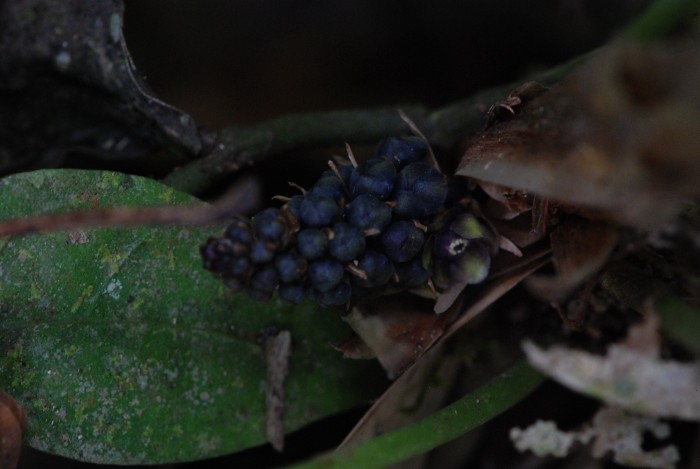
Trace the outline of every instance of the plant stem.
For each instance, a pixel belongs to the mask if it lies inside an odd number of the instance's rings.
[[[438,412],[418,422],[404,427],[393,432],[382,435],[362,444],[321,456],[293,467],[295,469],[339,468],[382,468],[424,453],[457,438],[502,413],[532,392],[545,378],[529,366],[523,358],[507,371],[480,388]]]
[[[472,96],[431,112],[419,105],[402,106],[363,110],[347,110],[288,115],[248,127],[229,127],[221,130],[211,152],[205,156],[173,171],[161,181],[176,189],[198,196],[213,187],[225,177],[244,167],[275,154],[340,144],[348,140],[354,143],[374,143],[382,137],[409,131],[408,127],[398,114],[399,107],[413,120],[433,145],[452,149],[464,138],[481,128],[485,112],[491,104],[503,98],[526,79],[517,82],[481,91]],[[641,14],[622,29],[622,36],[634,40],[660,38],[689,18],[698,7],[698,0],[656,0]],[[533,79],[547,86],[555,83],[595,52],[589,52],[539,74]]]
[[[670,33],[681,24],[685,21],[689,21],[700,9],[700,2],[697,0],[656,0],[622,30],[622,36],[634,40],[647,40],[662,37]]]
[[[229,127],[220,131],[214,147],[210,154],[175,170],[161,181],[173,188],[194,194],[199,194],[210,188],[224,176],[273,154],[278,154],[290,151],[316,148],[326,145],[337,145],[349,139],[356,143],[374,142],[384,136],[408,131],[406,123],[400,118],[396,108],[380,108],[367,110],[348,110],[289,115],[248,127]],[[428,111],[419,106],[408,106],[402,109],[412,119],[419,123],[423,121]]]

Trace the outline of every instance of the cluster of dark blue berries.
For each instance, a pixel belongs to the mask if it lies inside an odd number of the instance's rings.
[[[445,176],[428,161],[429,149],[425,141],[417,137],[392,137],[382,141],[371,158],[361,163],[333,164],[308,191],[288,199],[282,207],[265,209],[251,219],[236,218],[221,238],[210,238],[201,249],[205,268],[213,272],[235,290],[243,290],[255,299],[268,299],[276,292],[281,299],[294,304],[313,297],[322,305],[342,305],[354,298],[373,296],[409,289],[445,290],[453,281],[477,283],[487,276],[493,245],[489,230],[481,221],[456,205],[447,208],[448,186]]]

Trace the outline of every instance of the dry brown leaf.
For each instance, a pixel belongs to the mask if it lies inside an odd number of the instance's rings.
[[[524,104],[517,115],[507,121],[497,122],[470,142],[456,173],[483,181],[503,185],[572,205],[592,209],[618,222],[644,229],[659,227],[677,213],[680,199],[700,197],[700,158],[700,133],[697,126],[700,118],[700,43],[658,46],[644,45],[620,45],[608,48],[579,68],[559,85]]]
[[[493,218],[506,220],[510,220],[523,213],[531,210],[531,204],[528,200],[527,195],[524,191],[510,188],[496,184],[482,181],[478,184],[491,199],[490,201],[497,202],[497,204],[491,203],[487,203],[483,210],[485,214]]]
[[[340,448],[350,446],[370,439],[381,434],[389,432],[427,416],[439,409],[444,403],[446,395],[450,392],[455,372],[459,369],[462,362],[460,357],[444,354],[444,347],[440,345],[433,347],[417,362],[403,373],[378,399],[364,415],[342,442]]]
[[[22,435],[27,426],[27,419],[25,411],[12,397],[0,390],[0,469],[12,469],[16,467],[19,461],[22,444]]]
[[[284,382],[288,373],[288,368],[291,345],[291,335],[289,331],[282,331],[275,335],[267,335],[264,339],[265,354],[267,367],[266,372],[266,436],[268,441],[274,449],[281,452],[284,448],[284,431],[283,420],[285,408],[285,401]]]
[[[604,265],[616,245],[618,238],[618,232],[617,228],[605,222],[587,220],[573,215],[564,219],[561,225],[557,226],[550,236],[552,253],[552,261],[556,272],[556,276],[532,276],[528,278],[526,284],[532,293],[539,297],[548,301],[563,301],[570,293]]]
[[[383,307],[380,313],[368,312],[355,307],[344,319],[363,341],[374,353],[379,361],[387,372],[390,378],[394,378],[399,375],[439,338],[442,334],[449,315],[436,315],[430,310],[412,308],[405,304],[396,304]]]

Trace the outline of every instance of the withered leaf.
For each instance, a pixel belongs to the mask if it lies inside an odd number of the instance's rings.
[[[265,354],[267,367],[266,374],[266,433],[267,439],[276,451],[284,450],[284,430],[283,421],[285,406],[284,382],[288,373],[288,368],[291,345],[291,335],[289,331],[282,331],[275,335],[269,335],[264,338]]]
[[[677,213],[679,200],[700,196],[700,158],[700,133],[697,126],[700,121],[700,44],[634,45],[618,44],[600,53],[555,87],[524,104],[518,114],[509,120],[496,123],[469,142],[456,174],[527,191],[560,202],[594,210],[615,221],[644,229],[657,228]]]
[[[606,222],[588,220],[575,216],[569,216],[550,234],[553,264],[556,272],[555,276],[546,276],[542,275],[529,277],[526,282],[529,289],[540,298],[550,301],[561,301],[583,282],[603,266],[616,245],[618,238],[618,231],[616,227]]]
[[[429,308],[421,308],[411,307],[405,304],[398,303],[385,306],[377,312],[369,312],[356,307],[344,318],[366,345],[370,348],[387,372],[390,378],[394,378],[400,374],[429,348],[441,336],[447,321],[451,316],[447,314],[439,315],[434,314]]]
[[[12,397],[0,390],[0,469],[12,469],[16,467],[18,463],[22,444],[22,435],[27,426],[27,420],[25,411]]]

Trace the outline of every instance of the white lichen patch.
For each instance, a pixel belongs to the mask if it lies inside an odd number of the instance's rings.
[[[600,356],[563,347],[552,347],[547,351],[528,341],[523,346],[531,365],[570,389],[598,398],[610,404],[645,415],[700,421],[700,362],[685,363],[666,361],[623,345],[614,345],[609,348],[607,356]]]
[[[664,468],[673,468],[680,459],[679,453],[676,447],[671,445],[648,451],[642,450],[643,434],[648,431],[658,439],[664,439],[670,437],[670,426],[651,417],[634,415],[617,408],[607,407],[600,410],[593,419],[593,427],[596,435],[592,450],[594,457],[601,457],[609,451],[613,451],[613,459],[619,464],[635,467]]]
[[[103,291],[104,294],[106,294],[115,300],[120,300],[120,294],[122,287],[122,282],[118,279],[112,278]]]
[[[613,458],[616,463],[633,467],[657,468],[662,469],[673,468],[680,458],[677,448],[671,445],[648,451],[642,448],[644,433],[649,432],[658,439],[668,438],[670,434],[669,426],[651,417],[634,415],[616,407],[603,407],[594,416],[590,425],[579,431],[561,431],[553,421],[538,421],[525,429],[513,428],[509,433],[516,449],[523,452],[528,450],[539,456],[547,456],[564,457],[568,455],[574,443],[588,444],[593,439],[592,454],[595,458],[601,458],[609,452],[613,452]]]
[[[560,431],[555,422],[539,420],[525,429],[515,428],[511,429],[510,433],[510,437],[516,448],[521,452],[529,450],[538,456],[544,456],[551,455],[557,457],[564,457],[568,455],[571,447],[575,441],[579,441],[580,437],[578,433]]]

